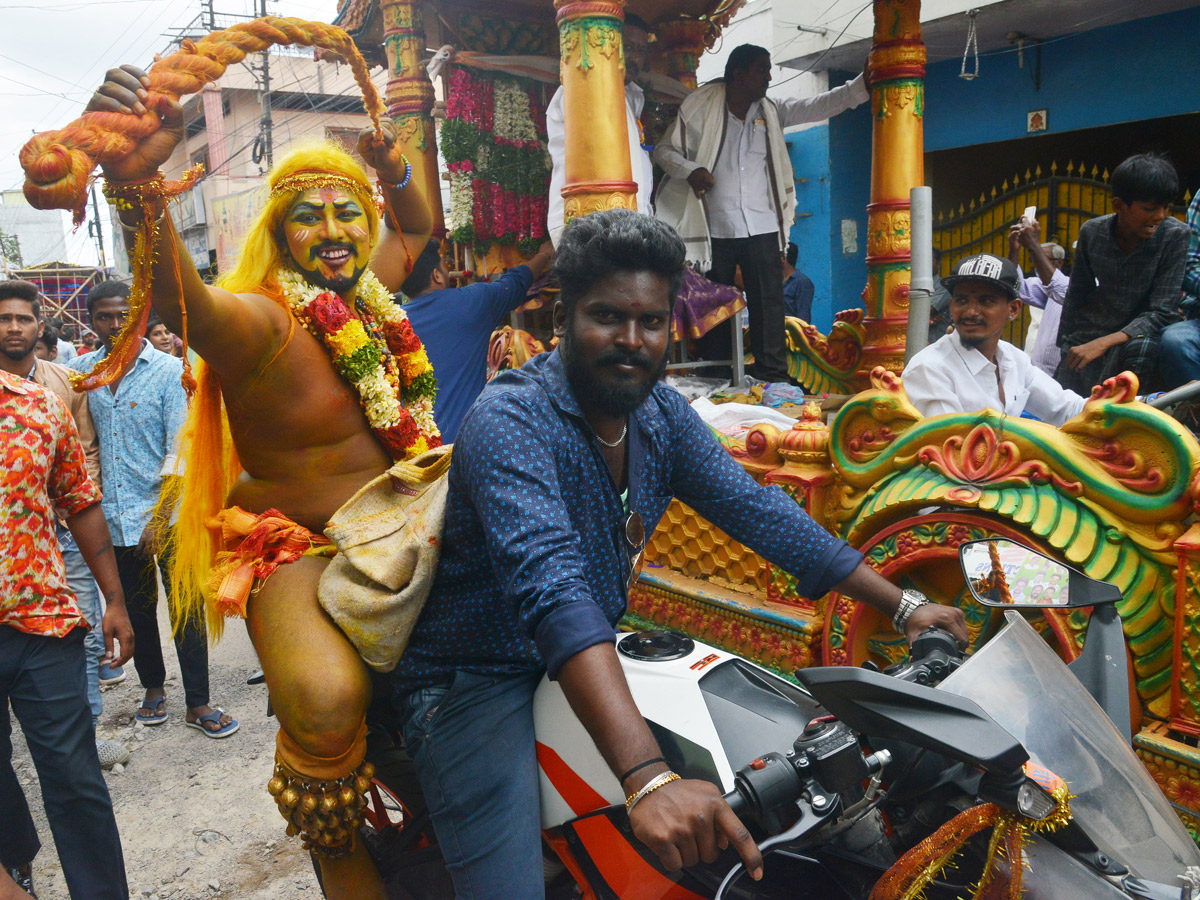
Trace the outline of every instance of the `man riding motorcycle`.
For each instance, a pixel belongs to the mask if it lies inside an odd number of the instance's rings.
[[[816,597],[834,589],[878,609],[910,637],[936,625],[966,642],[965,622],[957,608],[928,605],[919,593],[894,587],[866,565],[857,551],[823,531],[779,487],[761,487],[726,453],[680,395],[659,381],[667,361],[671,309],[683,274],[684,244],[670,228],[647,216],[617,209],[577,219],[564,232],[555,268],[563,290],[553,313],[560,348],[492,381],[463,423],[455,446],[439,570],[423,614],[392,677],[407,750],[412,755],[458,898],[541,898],[544,894],[532,697],[543,672],[555,679],[627,794],[631,828],[670,871],[714,858],[732,843],[755,879],[762,876],[762,859],[750,836],[712,784],[671,773],[624,680],[614,648],[614,631],[639,570],[646,536],[676,496],[723,530],[796,576],[801,594]]]

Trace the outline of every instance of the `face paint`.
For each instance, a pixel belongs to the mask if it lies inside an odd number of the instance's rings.
[[[341,293],[351,290],[357,283],[368,262],[370,248],[368,219],[359,202],[350,191],[331,187],[308,190],[299,196],[288,211],[283,228],[289,254],[296,268],[309,283]]]

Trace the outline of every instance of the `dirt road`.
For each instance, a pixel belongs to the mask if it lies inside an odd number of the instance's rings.
[[[245,685],[246,677],[258,667],[253,649],[241,622],[230,622],[222,642],[210,651],[211,704],[222,707],[240,721],[240,731],[224,740],[212,740],[183,725],[185,708],[174,647],[165,646],[169,723],[151,728],[133,724],[133,713],[142,696],[132,664],[126,665],[127,681],[103,690],[104,711],[98,734],[126,745],[133,754],[123,772],[106,774],[119,825],[131,897],[137,900],[205,900],[225,896],[248,900],[289,900],[321,897],[307,857],[295,839],[285,838],[285,826],[265,788],[272,771],[276,722],[266,716],[266,687]],[[69,900],[42,804],[36,777],[24,740],[14,722],[14,765],[26,792],[44,846],[34,862],[35,886],[42,900]],[[169,632],[160,602],[160,627],[164,635]]]

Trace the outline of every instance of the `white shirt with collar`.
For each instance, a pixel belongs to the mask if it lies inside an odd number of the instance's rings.
[[[565,182],[565,138],[564,91],[560,85],[547,108],[546,117],[548,148],[553,166],[549,190],[547,227],[550,239],[557,248],[564,226],[564,199],[561,192]],[[636,202],[638,212],[653,215],[650,199],[653,188],[653,168],[649,154],[642,146],[638,122],[644,106],[645,98],[643,87],[632,81],[625,84],[628,137],[632,177],[637,186]]]
[[[1052,376],[1061,358],[1061,352],[1056,345],[1063,308],[1062,304],[1069,284],[1069,278],[1056,268],[1048,285],[1044,284],[1037,275],[1024,278],[1020,286],[1020,299],[1034,308],[1044,308],[1044,313],[1030,344],[1028,340],[1026,346],[1034,366]]]
[[[711,171],[715,183],[705,197],[710,236],[719,239],[734,239],[779,232],[780,226],[768,162],[768,125],[762,110],[762,99],[751,103],[743,120],[725,108],[724,137]],[[776,109],[781,128],[822,121],[861,104],[871,97],[860,74],[849,82],[812,97],[771,99]],[[701,164],[689,159],[672,146],[664,146],[658,158],[668,176],[684,179]],[[791,170],[790,160],[777,160],[775,164]],[[784,223],[786,231],[792,223]]]
[[[958,412],[972,412],[986,408],[1001,410],[1009,416],[1018,416],[1025,411],[1050,424],[1059,426],[1080,413],[1086,400],[1079,395],[1062,387],[1051,377],[1034,366],[1026,354],[1011,344],[1000,340],[996,353],[1000,382],[1003,386],[1005,404],[1001,404],[996,364],[989,361],[979,350],[964,346],[958,333],[953,331],[915,355],[902,372],[903,384],[909,400],[926,417]]]

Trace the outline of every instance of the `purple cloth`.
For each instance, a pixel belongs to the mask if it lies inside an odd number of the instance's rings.
[[[684,280],[672,314],[671,337],[673,341],[699,338],[714,327],[742,310],[745,306],[745,299],[737,288],[716,283],[696,273],[690,266],[684,271]],[[545,307],[559,288],[556,280],[548,273],[533,284],[528,292],[529,299],[518,311],[531,311]]]

